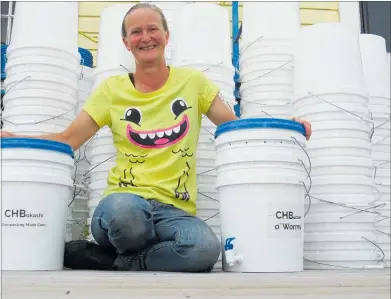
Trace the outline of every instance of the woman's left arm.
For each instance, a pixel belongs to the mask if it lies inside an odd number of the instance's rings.
[[[312,132],[311,124],[307,121],[295,118],[294,116],[292,119],[297,122],[303,124],[306,132],[306,139],[309,140],[311,136]]]
[[[223,123],[230,121],[237,120],[239,119],[229,107],[223,101],[220,95],[216,95],[211,105],[209,111],[205,115],[217,126]],[[295,118],[292,119],[297,122],[302,124],[305,128],[306,134],[306,139],[309,140],[312,133],[311,124],[307,121]]]
[[[210,107],[208,112],[206,114],[207,117],[217,126],[221,124],[230,121],[239,119],[238,118],[234,113],[227,104],[225,104],[219,94],[214,98],[214,99]]]

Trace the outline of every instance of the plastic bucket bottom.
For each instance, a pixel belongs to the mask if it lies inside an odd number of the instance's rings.
[[[73,159],[73,150],[68,146],[57,142],[35,139],[13,138],[2,139],[1,147],[2,153],[2,162],[8,165],[3,167],[1,174],[2,188],[2,255],[3,259],[2,270],[20,270],[24,271],[49,270],[63,270],[64,242],[66,234],[68,203],[72,197],[73,191],[73,182],[70,175],[70,165]],[[15,157],[22,157],[20,160]]]
[[[304,207],[303,203],[304,195],[304,187],[300,182],[287,179],[278,178],[274,180],[270,179],[260,180],[256,183],[224,185],[218,187],[220,207],[221,234],[224,248],[223,253],[223,270],[229,272],[282,272],[303,271],[303,265],[302,257],[303,249]],[[290,245],[288,253],[286,247],[287,241]],[[238,199],[242,202],[238,206]]]
[[[304,144],[305,140],[303,126],[293,121],[278,119],[266,119],[262,118],[233,121],[218,126],[216,130],[217,176],[216,184],[219,195],[221,231],[223,246],[223,270],[229,272],[282,272],[301,271],[303,267],[302,254],[303,248],[304,185],[301,179],[305,178],[304,165],[300,171],[300,162],[305,154],[297,143]],[[285,167],[290,174],[279,173],[276,169],[262,172],[264,166],[272,162],[281,167]],[[238,176],[239,167],[253,164],[249,173],[241,172]],[[290,250],[286,252],[286,242],[290,243]],[[238,206],[238,199],[242,202]]]

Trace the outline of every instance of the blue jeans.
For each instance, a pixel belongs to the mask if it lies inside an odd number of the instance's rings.
[[[154,200],[146,200],[141,197],[127,193],[117,193],[109,195],[103,199],[96,208],[91,223],[92,235],[98,244],[105,247],[114,247],[119,255],[113,265],[119,270],[131,270],[138,271],[142,270],[155,271],[184,272],[210,272],[218,259],[221,250],[220,243],[216,236],[206,223],[200,219],[170,205],[164,204]]]

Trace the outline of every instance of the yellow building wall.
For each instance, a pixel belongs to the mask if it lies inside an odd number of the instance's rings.
[[[94,66],[96,63],[97,43],[99,35],[99,17],[103,9],[111,5],[125,2],[79,2],[79,46],[90,50],[94,57]],[[339,22],[338,2],[301,2],[300,7],[301,22],[303,26],[306,26],[326,22]],[[231,1],[224,1],[222,2],[213,2],[221,5],[227,9],[230,15],[231,20],[232,22],[232,12]],[[239,23],[242,19],[242,3],[239,1]],[[135,3],[131,1],[127,1],[130,3]]]

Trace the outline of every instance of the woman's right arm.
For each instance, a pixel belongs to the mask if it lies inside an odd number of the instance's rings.
[[[61,142],[70,145],[75,151],[83,144],[98,132],[100,128],[98,125],[88,113],[82,110],[76,118],[67,129],[59,133],[55,133],[36,136],[23,135],[15,134],[5,131],[0,131],[0,138],[7,137],[14,137],[37,138],[51,140]]]

